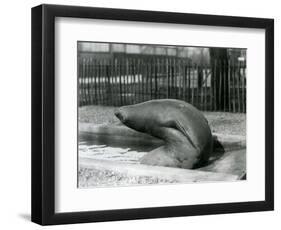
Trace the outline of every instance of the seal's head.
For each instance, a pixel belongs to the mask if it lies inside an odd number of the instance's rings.
[[[146,119],[146,118],[148,114],[145,114],[141,108],[139,106],[135,105],[130,105],[132,106],[125,106],[118,108],[114,111],[115,116],[125,125],[131,128],[141,132],[149,132],[148,128],[152,125],[150,120]]]

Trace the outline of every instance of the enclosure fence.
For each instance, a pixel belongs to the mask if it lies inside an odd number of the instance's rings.
[[[178,58],[133,58],[123,57],[119,58],[104,59],[84,58],[78,58],[78,100],[79,106],[90,105],[98,105],[119,106],[133,104],[155,99],[159,99],[170,98],[183,100],[190,103],[201,110],[210,111],[246,112],[246,63],[239,63],[228,60],[214,60],[208,65],[198,65],[186,60]]]

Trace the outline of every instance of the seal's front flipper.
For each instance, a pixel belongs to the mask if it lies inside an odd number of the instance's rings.
[[[184,135],[192,146],[197,150],[199,150],[198,148],[195,144],[191,138],[191,137],[187,129],[182,125],[181,124],[179,121],[175,120],[171,120],[171,121],[165,123],[165,127],[170,128],[172,128],[178,131]]]
[[[188,140],[192,146],[196,149],[198,149],[198,147],[196,146],[191,138],[189,133],[187,129],[182,125],[181,124],[180,122],[176,121],[174,121],[174,125],[176,129],[180,131]]]

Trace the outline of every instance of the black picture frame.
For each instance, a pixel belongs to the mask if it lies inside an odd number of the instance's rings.
[[[149,218],[156,218],[216,214],[274,210],[274,204],[274,19],[237,17],[179,13],[100,8],[53,5],[40,5],[32,8],[32,207],[31,211],[33,222],[43,225],[64,224],[90,222],[125,220]],[[55,62],[55,29],[55,17],[62,17],[117,20],[162,23],[185,24],[219,26],[265,29],[265,91],[266,95],[265,116],[266,121],[265,134],[265,201],[259,201],[196,205],[163,207],[97,211],[62,213],[55,213]]]

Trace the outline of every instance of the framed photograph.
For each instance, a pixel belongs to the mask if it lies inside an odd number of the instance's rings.
[[[44,225],[185,216],[274,210],[274,20],[269,19],[116,9],[50,5],[40,5],[32,9],[32,221]]]

